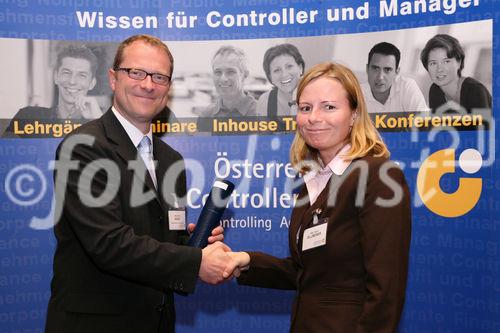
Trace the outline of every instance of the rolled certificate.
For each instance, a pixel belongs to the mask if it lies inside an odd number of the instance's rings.
[[[234,188],[234,184],[227,180],[218,180],[215,181],[197,222],[195,230],[188,242],[188,245],[194,247],[203,248],[207,246],[208,242],[208,238],[211,234],[213,229],[217,227],[220,223],[220,219],[226,207],[227,203]]]

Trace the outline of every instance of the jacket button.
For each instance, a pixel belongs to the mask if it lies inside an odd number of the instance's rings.
[[[164,219],[161,215],[159,218],[158,216],[158,221],[159,223],[163,223],[164,221]]]

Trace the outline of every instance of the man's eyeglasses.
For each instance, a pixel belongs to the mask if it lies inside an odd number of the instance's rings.
[[[157,84],[165,86],[169,84],[171,78],[167,75],[158,73],[150,73],[140,69],[132,68],[116,68],[113,70],[118,71],[125,71],[131,79],[138,80],[144,80],[147,76],[151,76],[152,81]]]

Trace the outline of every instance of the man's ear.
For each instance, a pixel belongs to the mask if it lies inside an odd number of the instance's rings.
[[[109,69],[108,72],[108,77],[109,85],[113,92],[114,91],[115,91],[116,76],[116,72],[112,69]]]
[[[400,70],[400,67],[398,67],[397,69],[396,67],[395,73],[398,74],[399,74]]]
[[[58,70],[56,69],[54,69],[53,74],[53,76],[54,84],[58,85],[59,83],[58,76],[57,72],[58,74]]]
[[[245,74],[243,76],[245,80],[249,75],[249,71],[247,70],[245,70],[243,74]]]
[[[89,90],[88,88],[89,91],[93,89],[95,87],[96,83],[96,79],[94,76],[89,86]]]

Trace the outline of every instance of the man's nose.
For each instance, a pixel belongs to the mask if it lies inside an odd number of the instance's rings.
[[[69,83],[72,84],[76,84],[78,80],[77,79],[77,74],[72,74],[71,76],[70,74]]]
[[[151,75],[147,75],[141,82],[141,88],[146,89],[144,90],[150,91],[154,89],[154,83],[152,80],[152,79]]]

